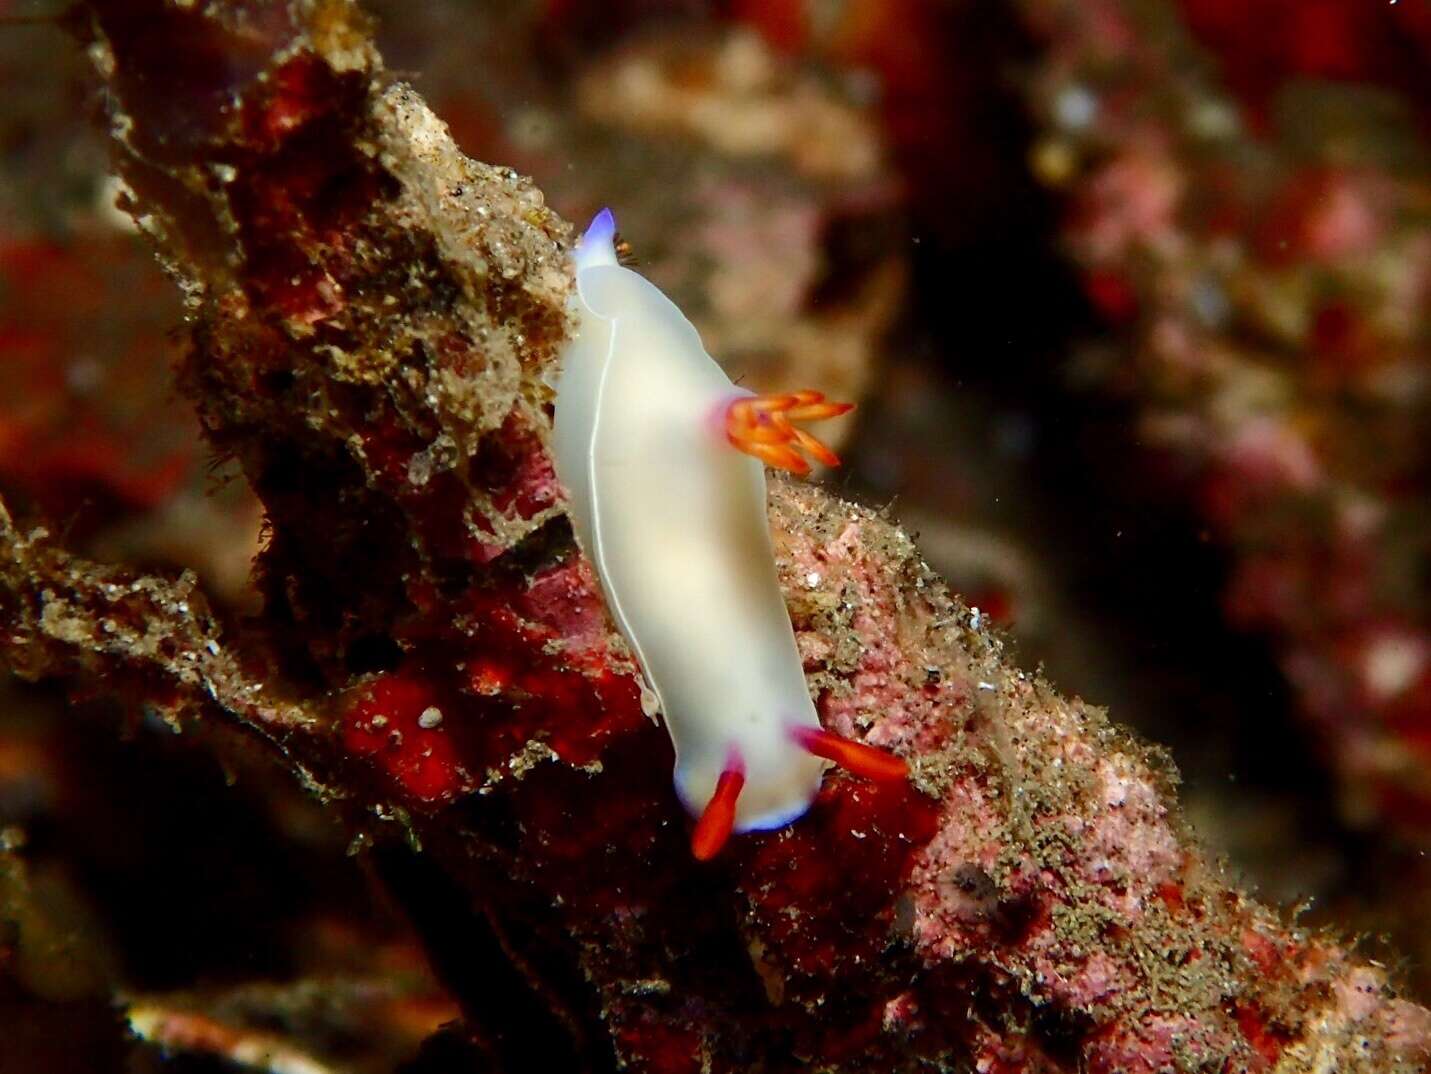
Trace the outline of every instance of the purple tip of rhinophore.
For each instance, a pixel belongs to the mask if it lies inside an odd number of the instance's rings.
[[[584,234],[582,240],[584,244],[613,242],[616,231],[616,223],[613,212],[608,208],[603,208],[593,219]]]

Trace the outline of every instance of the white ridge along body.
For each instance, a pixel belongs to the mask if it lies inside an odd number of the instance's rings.
[[[563,353],[555,416],[556,469],[570,496],[577,538],[598,573],[608,606],[657,695],[676,751],[675,785],[688,811],[701,815],[727,767],[742,769],[745,780],[737,801],[734,832],[779,827],[803,815],[818,790],[825,765],[791,737],[797,728],[820,728],[777,578],[767,517],[764,466],[732,446],[725,434],[725,408],[748,393],[736,388],[705,350],[693,325],[655,285],[617,262],[612,214],[602,211],[580,241],[576,253],[575,336]]]

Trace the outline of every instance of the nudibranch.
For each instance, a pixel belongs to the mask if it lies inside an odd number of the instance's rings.
[[[823,731],[807,686],[792,627],[778,583],[766,510],[765,463],[803,474],[811,469],[802,452],[829,466],[838,462],[831,450],[794,423],[831,417],[851,409],[811,391],[763,397],[737,388],[705,350],[694,326],[658,288],[618,262],[613,215],[606,209],[595,218],[576,248],[575,335],[564,350],[556,400],[554,440],[557,474],[569,493],[575,533],[599,578],[608,607],[656,695],[674,746],[676,793],[697,821],[691,846],[698,859],[713,857],[731,833],[785,826],[809,809],[829,760],[870,778],[903,780],[906,764],[893,755]]]

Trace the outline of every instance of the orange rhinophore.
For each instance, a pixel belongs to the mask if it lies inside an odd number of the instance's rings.
[[[840,460],[831,449],[811,434],[796,426],[795,422],[823,420],[849,412],[855,405],[828,401],[819,391],[806,390],[790,393],[743,397],[731,403],[726,411],[726,434],[732,445],[767,464],[803,476],[812,469],[801,451],[826,466],[837,466]]]
[[[908,766],[905,760],[886,751],[849,740],[826,730],[798,727],[791,731],[796,741],[811,754],[828,760],[853,773],[875,781],[896,782],[905,780],[908,775]]]
[[[738,761],[732,761],[718,778],[715,791],[701,815],[692,833],[691,846],[693,856],[699,861],[708,861],[718,854],[729,838],[733,829],[737,801],[745,782],[743,768]]]

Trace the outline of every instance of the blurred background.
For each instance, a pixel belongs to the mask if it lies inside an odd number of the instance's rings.
[[[369,0],[389,70],[418,87],[470,155],[532,174],[554,208],[578,225],[609,204],[641,270],[681,304],[729,371],[757,390],[813,388],[860,405],[829,432],[846,465],[821,477],[853,500],[890,507],[957,591],[1009,632],[1021,661],[1167,747],[1184,774],[1183,801],[1204,841],[1263,897],[1349,931],[1399,965],[1413,997],[1431,1001],[1431,160],[1431,4],[1418,0],[430,0]],[[155,718],[0,681],[0,1070],[230,1070],[213,1055],[258,1040],[273,1071],[439,1070],[459,1044],[425,1036],[456,1014],[384,893],[396,882],[260,759],[221,766]],[[261,513],[236,472],[207,452],[169,373],[183,343],[181,298],[113,202],[100,101],[81,49],[55,24],[0,24],[0,494],[89,557],[195,571],[230,617],[255,610],[246,572],[260,541]],[[53,15],[57,5],[0,0],[0,16]],[[171,1048],[164,1052],[129,1040],[125,1022]]]

